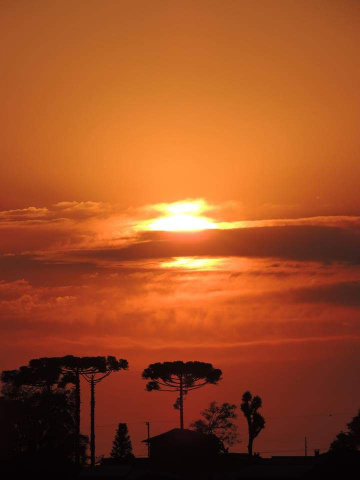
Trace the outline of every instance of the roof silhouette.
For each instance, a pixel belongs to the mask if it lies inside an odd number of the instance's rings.
[[[174,440],[184,442],[188,442],[201,441],[205,439],[214,438],[218,438],[212,434],[207,435],[193,430],[186,429],[175,428],[171,430],[155,436],[149,438],[142,441],[144,443],[155,441],[168,441]]]

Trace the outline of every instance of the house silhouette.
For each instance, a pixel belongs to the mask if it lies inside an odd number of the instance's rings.
[[[208,435],[188,429],[183,429],[176,428],[159,435],[150,438],[142,441],[150,444],[150,459],[155,460],[168,461],[206,458],[211,458],[219,453],[220,443],[219,439],[213,434]]]

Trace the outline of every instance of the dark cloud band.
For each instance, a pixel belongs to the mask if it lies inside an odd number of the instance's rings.
[[[167,232],[147,232],[140,235],[137,242],[121,248],[102,249],[72,252],[74,256],[84,257],[109,261],[124,261],[191,256],[230,256],[289,259],[299,261],[316,261],[324,263],[341,262],[356,265],[360,263],[360,235],[358,231],[340,227],[333,227],[301,225],[277,226],[208,231],[187,233]]]

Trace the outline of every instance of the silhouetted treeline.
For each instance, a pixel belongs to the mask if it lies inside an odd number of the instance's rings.
[[[18,369],[5,371],[1,374],[0,420],[1,424],[0,447],[0,463],[7,478],[14,478],[23,474],[56,478],[76,475],[81,467],[87,465],[89,438],[80,433],[81,376],[91,384],[91,465],[95,466],[95,385],[113,372],[128,369],[128,361],[111,356],[93,357],[69,356],[34,359]],[[180,409],[180,428],[152,438],[158,460],[163,454],[162,441],[168,450],[167,456],[171,459],[168,439],[178,442],[184,452],[189,450],[196,459],[196,450],[186,443],[188,439],[205,448],[209,439],[216,439],[216,454],[228,454],[229,447],[239,441],[237,426],[233,423],[237,417],[236,404],[211,402],[208,408],[201,412],[202,417],[191,424],[192,430],[184,429],[184,400],[188,392],[210,384],[217,385],[222,378],[222,372],[209,363],[177,361],[151,364],[142,372],[142,378],[147,380],[146,391],[171,391],[180,394],[174,408]],[[357,458],[360,448],[360,411],[347,425],[348,430],[338,434],[331,446],[328,461],[341,466],[344,458]],[[262,405],[262,398],[247,391],[242,396],[240,408],[246,419],[248,426],[248,458],[253,460],[253,443],[265,426],[265,418],[258,412]],[[133,464],[134,460],[129,432],[125,423],[119,423],[112,449],[110,459],[103,459],[106,464]],[[178,451],[178,447],[174,449],[175,458]]]
[[[218,437],[221,447],[219,452],[226,453],[229,451],[229,447],[240,441],[237,430],[237,426],[232,421],[237,418],[236,408],[236,404],[230,404],[226,402],[219,406],[216,402],[211,402],[208,408],[200,412],[203,418],[196,421],[190,425],[196,431],[207,434],[214,434]],[[258,411],[262,404],[262,399],[258,396],[253,396],[250,391],[245,391],[242,397],[242,401],[240,408],[246,419],[248,426],[248,452],[249,456],[253,456],[253,443],[255,439],[265,427],[265,419]]]
[[[2,429],[0,459],[11,470],[7,473],[11,476],[13,471],[18,473],[23,466],[34,472],[61,476],[75,472],[88,461],[87,453],[88,437],[80,434],[80,376],[85,377],[91,385],[91,454],[92,464],[95,464],[95,431],[94,427],[95,409],[95,384],[114,371],[128,368],[128,361],[110,356],[106,357],[76,357],[70,356],[33,359],[27,365],[15,370],[3,371],[1,376],[2,386],[0,401],[0,412]]]

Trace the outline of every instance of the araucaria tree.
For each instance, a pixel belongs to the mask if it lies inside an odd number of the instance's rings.
[[[208,384],[216,385],[221,380],[222,370],[213,368],[212,364],[196,361],[185,362],[181,361],[176,361],[172,362],[167,362],[150,364],[148,368],[144,369],[142,375],[142,379],[149,380],[146,386],[147,391],[163,391],[178,392],[179,396],[173,407],[180,410],[180,428],[184,429],[184,417],[183,410],[184,396],[190,391],[201,388]]]
[[[53,368],[58,369],[59,373],[63,373],[64,382],[75,384],[75,460],[78,465],[80,464],[81,436],[80,429],[80,407],[81,403],[80,394],[80,374],[84,373],[91,367],[93,367],[92,357],[77,357],[70,355],[63,357],[44,357],[30,360],[29,367],[35,371],[40,372],[45,369],[46,370]]]
[[[31,361],[29,366],[23,366],[16,370],[2,372],[1,378],[3,395],[0,399],[0,415],[3,420],[2,425],[2,436],[5,440],[5,445],[1,444],[0,457],[4,454],[6,459],[15,458],[17,463],[32,464],[45,467],[49,465],[57,464],[59,469],[75,462],[84,464],[86,456],[87,437],[81,435],[77,438],[75,414],[75,401],[73,389],[67,389],[68,383],[72,384],[71,379],[62,374],[58,361],[54,358],[46,362],[35,363]],[[79,442],[79,462],[76,457],[74,448],[75,440]]]
[[[214,401],[210,403],[209,407],[201,412],[203,418],[196,421],[190,425],[191,428],[199,432],[206,434],[213,434],[217,436],[221,443],[221,448],[222,452],[227,452],[229,447],[234,445],[236,443],[240,442],[237,431],[238,427],[232,422],[237,418],[236,409],[236,405],[230,404],[226,402],[220,405],[219,405]]]
[[[36,372],[50,371],[58,375],[62,374],[62,381],[64,384],[71,383],[75,384],[75,423],[76,427],[75,444],[75,454],[76,462],[79,463],[81,450],[80,417],[80,407],[81,403],[80,390],[80,380],[81,376],[89,382],[91,387],[91,434],[90,438],[91,464],[95,465],[95,426],[94,422],[95,414],[95,385],[113,372],[128,368],[128,361],[121,359],[117,360],[114,356],[77,357],[72,355],[68,355],[63,357],[45,357],[31,360],[28,366]]]
[[[262,405],[262,399],[258,396],[253,397],[250,391],[246,391],[242,397],[241,409],[247,421],[248,425],[249,440],[248,443],[248,452],[250,456],[253,454],[253,444],[254,440],[265,427],[265,420],[258,410]]]
[[[90,385],[90,421],[91,425],[90,442],[90,453],[91,465],[95,467],[95,385],[100,382],[112,373],[123,369],[128,370],[128,364],[127,360],[121,359],[117,360],[114,356],[109,356],[107,357],[97,357],[97,360],[93,367],[87,372],[82,374],[82,375]]]
[[[125,462],[130,460],[134,457],[133,454],[132,445],[127,425],[126,423],[119,423],[113,443],[113,446],[111,451],[110,456],[113,460],[120,463]]]

